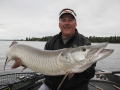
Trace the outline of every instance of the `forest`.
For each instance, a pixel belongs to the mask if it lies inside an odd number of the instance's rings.
[[[95,43],[107,42],[112,43],[120,43],[120,36],[115,36],[105,37],[101,37],[92,36],[88,37],[85,38],[88,38],[90,42]],[[30,39],[30,37],[26,37],[26,41],[47,41],[53,36],[44,36],[46,37],[39,38],[35,37],[31,37]]]

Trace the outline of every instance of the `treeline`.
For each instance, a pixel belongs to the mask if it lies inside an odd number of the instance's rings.
[[[99,37],[91,36],[88,38],[91,42],[95,43],[93,42],[98,43],[103,42],[116,43],[120,43],[120,36],[116,36],[104,37]]]
[[[105,37],[101,37],[92,36],[88,37],[85,38],[87,38],[93,43],[99,43],[103,42],[116,43],[120,43],[120,36],[115,36]],[[26,37],[26,41],[47,41],[53,36],[44,36],[46,37],[39,38],[33,37],[31,38],[29,37],[30,38]]]
[[[53,36],[44,36],[46,37],[39,38],[33,37],[31,38],[29,37],[30,38],[26,37],[26,41],[47,41]]]

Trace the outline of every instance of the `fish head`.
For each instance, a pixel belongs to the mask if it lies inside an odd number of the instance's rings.
[[[93,63],[106,57],[112,54],[114,50],[112,49],[104,49],[107,47],[108,43],[101,43],[97,45],[82,46],[81,46],[77,48],[75,49],[77,50],[73,50],[75,51],[71,53],[73,54],[71,54],[73,58],[76,62],[80,64],[80,63],[83,64],[89,63]]]

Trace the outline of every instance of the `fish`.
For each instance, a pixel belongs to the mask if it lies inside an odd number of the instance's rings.
[[[54,76],[61,75],[66,75],[61,83],[62,85],[62,83],[67,76],[71,79],[75,72],[76,73],[80,73],[84,71],[88,68],[93,64],[96,62],[105,58],[112,54],[114,50],[112,49],[104,49],[106,48],[108,44],[107,42],[98,44],[96,45],[92,45],[80,46],[73,48],[66,48],[55,50],[44,50],[33,47],[28,45],[22,44],[18,44],[17,42],[13,42],[10,46],[6,54],[6,59],[4,67],[4,71],[5,69],[5,67],[10,60],[14,60],[15,62],[11,68],[14,69],[18,67],[23,66],[24,68],[23,70],[27,68],[29,68],[34,71],[44,75]],[[61,85],[59,85],[59,89],[60,87]]]

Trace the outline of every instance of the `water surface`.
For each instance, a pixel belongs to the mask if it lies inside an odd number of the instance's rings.
[[[114,50],[113,54],[112,54],[108,57],[104,59],[97,62],[96,69],[99,69],[111,71],[116,71],[120,70],[120,64],[119,66],[120,62],[120,54],[119,56],[120,52],[120,44],[108,44],[107,48],[111,49],[115,49]],[[9,48],[10,45],[12,41],[0,41],[0,72],[4,72],[3,69],[4,64],[6,57],[6,53]],[[44,49],[44,46],[46,42],[34,41],[18,41],[18,43],[23,44],[29,45],[40,49]],[[10,68],[13,63],[11,60],[10,64],[9,62],[6,68],[7,70],[11,70]],[[19,70],[13,70],[13,72],[20,72],[21,68],[21,67],[17,69]],[[26,71],[31,71],[30,69],[26,69]],[[96,44],[98,43],[94,43],[92,44]]]

